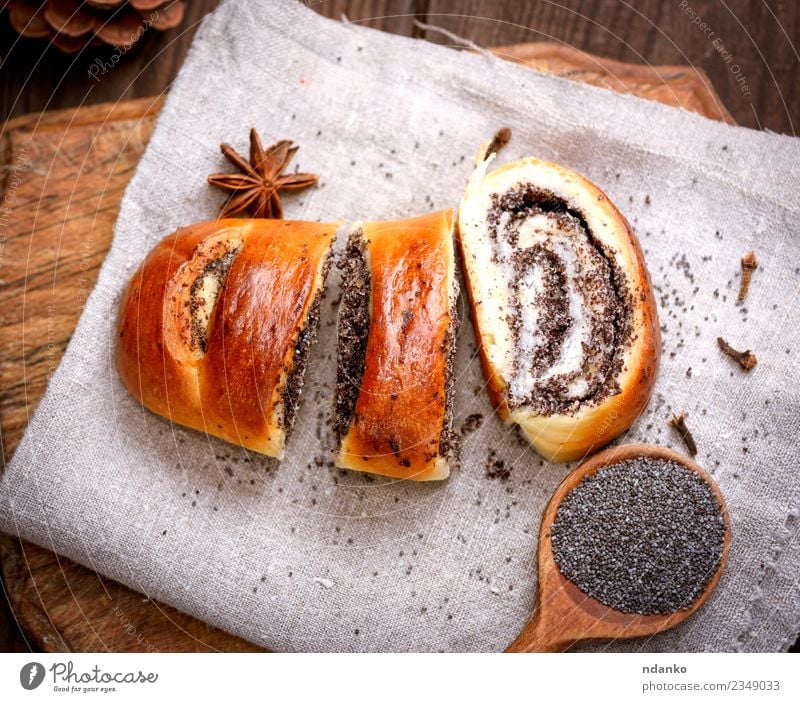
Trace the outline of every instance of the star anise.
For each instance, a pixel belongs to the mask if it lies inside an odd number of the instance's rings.
[[[250,130],[250,163],[229,145],[224,143],[220,147],[224,156],[242,172],[211,174],[207,180],[211,184],[234,192],[222,207],[219,216],[223,218],[247,211],[254,217],[282,219],[282,207],[279,191],[305,188],[317,182],[318,175],[306,173],[282,174],[299,147],[288,140],[281,140],[265,149],[255,129]]]

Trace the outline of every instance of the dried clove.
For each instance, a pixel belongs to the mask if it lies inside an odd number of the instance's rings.
[[[725,354],[736,360],[745,371],[751,371],[757,364],[757,359],[754,353],[750,350],[742,351],[738,351],[732,348],[722,337],[718,337],[717,341],[720,348]]]
[[[737,300],[739,302],[743,302],[748,292],[753,272],[758,267],[758,263],[754,251],[749,251],[742,257],[741,262],[742,278]]]
[[[510,141],[512,134],[510,127],[503,127],[496,132],[492,140],[489,144],[486,150],[485,157],[498,152]]]
[[[694,457],[697,453],[697,447],[694,439],[685,422],[687,416],[685,412],[683,412],[678,415],[673,414],[669,422],[670,425],[678,432],[685,444],[691,456]]]

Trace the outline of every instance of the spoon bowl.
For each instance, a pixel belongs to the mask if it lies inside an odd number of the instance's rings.
[[[653,635],[673,627],[690,617],[703,605],[719,581],[727,561],[730,543],[730,527],[729,516],[721,492],[710,476],[695,462],[683,455],[661,446],[644,444],[632,444],[607,449],[588,458],[566,477],[556,490],[545,509],[539,533],[537,603],[532,616],[516,640],[507,648],[505,652],[548,652],[563,651],[580,641],[604,639],[626,639]],[[607,466],[635,458],[652,458],[674,462],[695,472],[710,486],[720,505],[724,522],[724,538],[722,554],[716,570],[703,591],[688,608],[665,614],[639,614],[625,613],[610,607],[585,593],[563,575],[556,564],[552,548],[552,526],[563,499],[586,477]]]

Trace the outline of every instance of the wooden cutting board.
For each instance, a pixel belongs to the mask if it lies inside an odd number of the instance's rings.
[[[0,197],[0,353],[0,433],[4,459],[9,461],[67,345],[112,239],[113,227],[124,190],[148,142],[164,99],[157,97],[26,116],[8,121],[0,134]],[[45,651],[255,651],[261,649],[117,584],[46,549],[0,534],[0,554],[6,590],[15,615],[32,640]],[[703,73],[691,67],[631,65],[601,58],[558,44],[536,43],[494,49],[499,56],[550,73],[680,107],[722,121],[734,123]],[[250,125],[239,125],[242,137]]]

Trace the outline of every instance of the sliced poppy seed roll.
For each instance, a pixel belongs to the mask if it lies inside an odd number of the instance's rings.
[[[196,224],[176,231],[156,245],[131,280],[122,302],[117,335],[117,365],[123,382],[134,397],[148,409],[179,424],[197,429],[263,454],[282,459],[287,434],[293,425],[310,345],[316,331],[331,247],[339,225],[264,219],[227,219]]]
[[[555,461],[575,460],[603,446],[630,426],[646,405],[652,392],[660,356],[660,334],[655,303],[640,248],[626,220],[603,192],[583,177],[563,167],[530,157],[486,173],[493,156],[481,161],[470,181],[459,209],[458,234],[484,372],[492,401],[502,419],[518,424],[540,454]]]
[[[337,389],[335,427],[340,443],[336,461],[339,467],[417,481],[445,479],[448,475],[452,443],[451,392],[453,357],[455,347],[457,284],[454,258],[453,211],[449,210],[415,218],[392,222],[357,223],[351,230],[341,266],[343,273],[343,292],[339,311]]]

